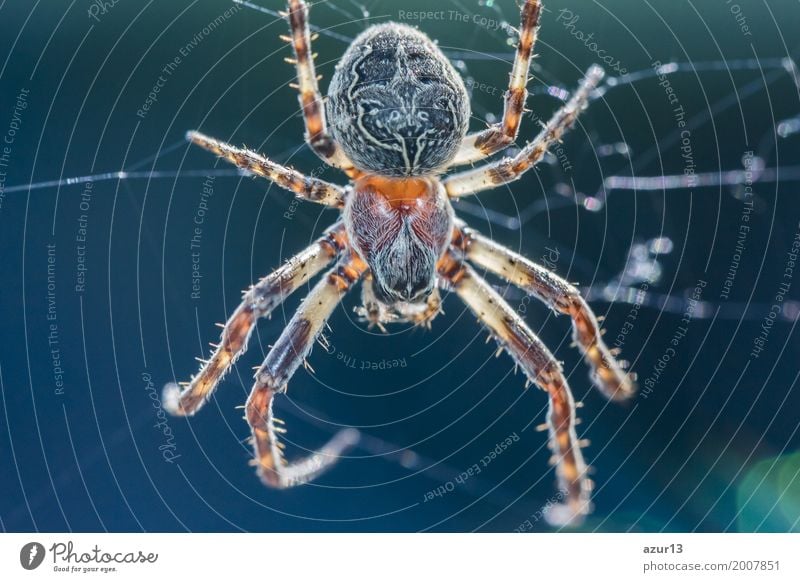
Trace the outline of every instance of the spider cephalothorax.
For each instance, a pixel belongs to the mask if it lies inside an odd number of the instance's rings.
[[[592,67],[571,99],[561,107],[533,140],[514,156],[439,179],[438,174],[454,166],[479,161],[514,143],[524,108],[530,61],[541,11],[540,0],[523,1],[520,34],[501,122],[465,136],[469,110],[464,84],[434,43],[416,29],[391,23],[370,28],[355,40],[338,66],[330,87],[327,113],[332,122],[329,129],[311,54],[307,4],[301,0],[289,0],[289,18],[298,75],[298,86],[309,146],[326,162],[346,172],[354,183],[345,188],[287,168],[253,152],[190,131],[188,138],[254,174],[265,177],[301,197],[342,210],[342,217],[311,245],[247,291],[242,302],[224,326],[220,345],[183,390],[172,383],[165,388],[164,406],[174,414],[191,415],[197,412],[238,357],[243,353],[258,318],[265,317],[291,293],[333,263],[334,267],[314,286],[259,368],[246,407],[259,475],[267,486],[284,488],[309,481],[331,466],[358,438],[355,429],[341,430],[327,445],[302,460],[286,462],[272,403],[301,365],[343,295],[361,281],[363,314],[372,326],[404,321],[428,325],[439,310],[439,289],[451,291],[464,301],[532,382],[549,394],[548,429],[563,501],[547,511],[551,524],[578,523],[590,510],[591,485],[576,433],[575,403],[559,362],[520,317],[470,264],[515,285],[571,318],[575,342],[592,368],[592,380],[607,398],[618,400],[634,395],[634,386],[603,341],[596,317],[574,287],[553,273],[479,234],[455,219],[450,200],[514,181],[535,165],[574,122],[603,76],[601,68]]]
[[[331,134],[355,165],[362,170],[386,176],[420,176],[435,173],[449,163],[455,155],[467,131],[470,112],[468,96],[463,81],[436,45],[426,36],[414,28],[394,23],[372,26],[355,39],[338,64],[329,87],[327,109],[330,119],[340,121],[332,123]]]
[[[414,302],[426,298],[434,289],[437,262],[450,241],[453,224],[453,210],[440,182],[428,179],[388,179],[377,177],[368,177],[358,180],[346,203],[344,216],[348,234],[354,249],[368,263],[375,282],[374,289],[378,300],[389,306],[397,302]]]

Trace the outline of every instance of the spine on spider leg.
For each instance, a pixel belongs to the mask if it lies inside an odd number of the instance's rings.
[[[473,194],[518,180],[522,175],[540,161],[551,146],[562,138],[565,133],[575,122],[579,114],[587,105],[592,92],[603,78],[604,72],[598,65],[590,68],[580,86],[571,99],[557,112],[533,141],[529,143],[514,157],[507,157],[487,166],[479,167],[449,176],[443,180],[446,192],[452,198]]]
[[[591,510],[590,498],[592,487],[575,430],[576,418],[574,399],[559,364],[546,347],[496,291],[478,276],[472,268],[462,263],[449,252],[440,262],[439,272],[442,278],[464,301],[481,321],[493,332],[500,346],[506,350],[524,371],[529,380],[541,387],[549,396],[548,424],[550,439],[550,447],[553,452],[559,484],[559,503],[548,508],[547,519],[554,525],[578,525]]]
[[[168,384],[164,389],[164,406],[173,415],[187,416],[195,414],[209,398],[222,378],[245,350],[257,319],[268,316],[274,308],[281,304],[286,297],[341,255],[346,247],[346,238],[344,225],[340,223],[332,227],[312,245],[288,261],[278,269],[251,287],[244,295],[242,302],[224,326],[219,343],[210,359],[203,363],[198,374],[194,376],[183,391],[175,384]]]
[[[553,452],[558,480],[559,502],[547,506],[545,516],[550,525],[563,526],[575,526],[581,524],[585,516],[592,512],[591,493],[594,483],[587,477],[588,469],[581,451],[581,444],[575,432],[576,416],[574,399],[561,369],[557,362],[553,361],[539,372],[537,381],[550,395],[547,420],[551,451]]]
[[[528,94],[527,87],[533,48],[536,44],[542,6],[540,0],[527,0],[524,4],[521,11],[521,28],[509,89],[505,97],[505,103],[503,127],[506,136],[512,141],[516,138],[518,131],[521,117]]]
[[[529,144],[514,158],[509,158],[499,165],[491,177],[492,184],[501,184],[518,179],[529,167],[538,163],[551,146],[560,140],[564,135],[575,123],[579,115],[587,106],[591,95],[605,75],[604,69],[594,64],[587,72],[578,89],[566,104],[560,108],[535,139]]]
[[[287,464],[284,460],[278,433],[285,431],[282,427],[276,427],[272,409],[273,395],[285,391],[290,379],[310,352],[317,337],[342,296],[360,279],[367,267],[360,259],[353,257],[332,271],[313,288],[270,351],[263,364],[255,374],[255,383],[246,406],[246,417],[253,430],[253,440],[256,466],[263,483],[271,487],[284,488],[307,482],[331,465],[348,447],[357,442],[358,431],[351,429],[340,431],[326,446],[304,459]]]
[[[255,375],[257,388],[265,388],[275,392],[285,391],[288,381],[308,355],[323,326],[343,295],[357,282],[366,270],[366,266],[356,257],[342,264],[328,274],[326,278],[318,283],[303,303],[300,310],[294,315],[273,347],[264,362]]]
[[[326,159],[331,158],[336,154],[336,147],[327,130],[326,121],[323,111],[323,102],[319,91],[317,77],[314,64],[314,56],[311,52],[311,38],[308,20],[308,5],[302,0],[290,0],[288,8],[288,18],[292,35],[291,42],[293,48],[298,78],[299,100],[304,116],[308,141],[312,148]]]
[[[277,184],[281,187],[310,201],[336,207],[343,207],[345,190],[331,183],[305,176],[293,169],[282,166],[255,152],[244,148],[239,148],[202,134],[196,131],[189,131],[186,136],[189,141],[225,159],[231,163],[255,175],[263,177]]]
[[[636,394],[635,375],[631,373],[626,373],[623,369],[624,362],[618,362],[611,351],[602,339],[602,333],[595,315],[576,289],[574,292],[557,303],[558,310],[571,316],[573,321],[573,338],[592,369],[591,377],[595,385],[604,396],[611,400],[620,401],[630,399]]]
[[[268,390],[254,390],[249,399],[246,408],[246,418],[252,429],[254,456],[252,464],[257,467],[257,472],[263,484],[271,488],[284,489],[306,483],[314,479],[333,465],[346,451],[357,443],[360,437],[358,430],[351,428],[342,429],[322,447],[305,457],[291,462],[286,461],[284,455],[284,446],[280,439],[280,435],[286,433],[283,422],[273,416],[273,406],[275,393]]]
[[[508,146],[516,140],[528,95],[527,86],[533,50],[537,39],[542,6],[540,0],[526,0],[521,8],[520,21],[520,34],[508,89],[505,94],[504,103],[504,110],[502,122],[495,125],[483,132],[474,136],[474,147],[484,155],[490,155]]]
[[[633,396],[636,390],[633,377],[625,372],[603,340],[599,324],[593,312],[576,288],[558,275],[468,228],[462,227],[453,240],[453,245],[465,258],[514,284],[544,302],[557,312],[571,317],[573,326],[573,338],[591,368],[593,382],[606,397],[613,400],[624,400]]]

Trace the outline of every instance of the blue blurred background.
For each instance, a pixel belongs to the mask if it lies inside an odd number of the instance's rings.
[[[287,30],[279,1],[258,0],[266,12],[220,0],[149,2],[7,2],[0,3],[0,280],[0,389],[0,527],[6,531],[550,531],[539,510],[556,495],[545,435],[534,430],[545,419],[546,395],[525,383],[454,296],[429,331],[398,326],[385,335],[366,329],[353,313],[359,294],[350,295],[330,320],[329,348],[317,347],[276,406],[289,427],[290,454],[321,444],[340,426],[359,427],[363,443],[318,482],[285,492],[264,489],[253,473],[242,410],[253,372],[304,294],[300,291],[258,328],[250,349],[204,410],[192,419],[160,418],[157,397],[164,382],[188,379],[245,288],[303,247],[337,216],[233,170],[182,140],[188,128],[257,148],[278,161],[335,182],[345,177],[323,166],[304,144],[289,49],[277,36]],[[571,339],[569,322],[494,281],[563,362],[576,398],[584,402],[579,433],[592,442],[585,452],[594,469],[596,510],[584,531],[800,531],[800,459],[797,319],[800,312],[800,273],[791,253],[799,232],[800,73],[797,69],[799,4],[794,0],[666,3],[550,0],[546,6],[520,144],[533,135],[592,63],[604,59],[610,78],[556,155],[518,183],[457,203],[456,210],[475,227],[580,284],[639,377],[642,393],[628,406],[611,405],[594,391]],[[399,19],[423,29],[438,41],[472,88],[474,130],[497,119],[514,52],[508,29],[519,19],[514,0],[389,1],[385,0],[324,0],[312,6],[311,22],[323,30],[315,44],[323,89],[349,40],[371,23]],[[514,442],[489,462],[481,461],[510,436]],[[632,184],[630,176],[676,178]],[[456,479],[476,463],[479,475]],[[200,220],[199,248],[190,247]]]

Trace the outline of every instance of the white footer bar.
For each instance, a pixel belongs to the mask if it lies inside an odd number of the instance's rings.
[[[599,578],[622,582],[644,580],[672,581],[761,580],[800,580],[800,536],[789,534],[355,534],[6,534],[0,535],[0,580],[100,580],[119,581],[166,580],[168,576],[206,580],[213,576],[220,582],[236,582],[257,579],[339,582],[453,580],[457,582],[535,580],[590,580]]]

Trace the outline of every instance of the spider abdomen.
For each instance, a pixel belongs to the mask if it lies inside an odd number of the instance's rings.
[[[423,300],[432,292],[435,282],[437,262],[449,243],[453,226],[453,211],[440,183],[432,179],[389,179],[371,176],[358,181],[345,206],[345,223],[352,246],[368,264],[372,271],[377,297],[387,304],[414,302]]]
[[[467,131],[470,113],[469,100],[463,81],[445,56],[427,36],[411,27],[394,23],[372,26],[354,40],[337,66],[329,88],[327,110],[333,136],[356,166],[368,172],[386,176],[423,176],[437,173],[453,159]]]

